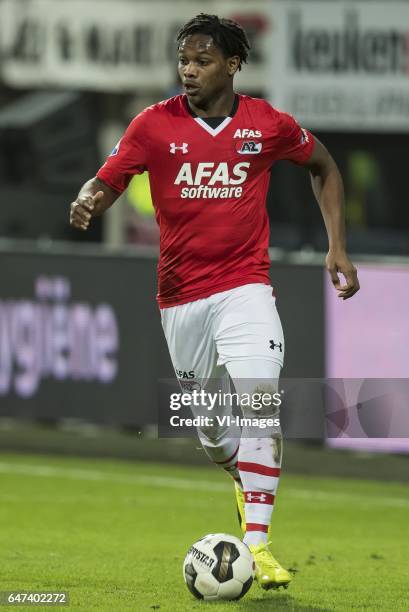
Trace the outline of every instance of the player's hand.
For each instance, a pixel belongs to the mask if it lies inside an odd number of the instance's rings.
[[[88,229],[92,216],[92,214],[98,203],[104,196],[104,191],[99,191],[93,196],[82,196],[77,198],[70,206],[70,225],[75,228],[84,231]]]
[[[326,266],[335,289],[339,292],[337,296],[344,300],[353,296],[360,288],[356,269],[345,252],[335,252],[330,250],[326,258]],[[342,284],[338,273],[341,273],[345,279],[345,284]]]

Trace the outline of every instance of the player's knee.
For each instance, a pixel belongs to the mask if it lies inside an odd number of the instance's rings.
[[[249,399],[250,401],[245,403],[241,401],[241,408],[244,416],[247,416],[251,418],[265,418],[269,417],[278,419],[279,415],[281,402],[281,398],[276,385],[268,383],[261,383],[252,390]]]
[[[226,427],[221,427],[216,424],[211,425],[205,425],[198,427],[199,436],[202,440],[202,442],[204,438],[209,444],[213,445],[217,445],[217,443],[223,439],[227,433]]]

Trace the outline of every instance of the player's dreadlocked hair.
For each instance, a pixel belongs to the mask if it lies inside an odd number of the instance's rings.
[[[176,41],[178,45],[188,36],[199,33],[211,36],[215,44],[221,51],[225,57],[238,56],[240,59],[239,70],[241,70],[242,64],[247,62],[250,48],[250,44],[244,29],[237,23],[231,20],[208,14],[200,13],[185,24],[178,33]]]

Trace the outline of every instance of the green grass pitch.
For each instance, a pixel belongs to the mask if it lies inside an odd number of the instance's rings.
[[[206,533],[223,532],[239,535],[233,496],[233,488],[227,476],[213,466],[206,468],[59,457],[0,454],[0,590],[69,591],[71,601],[69,609],[108,610],[212,611],[239,610],[263,612],[269,610],[408,610],[408,525],[409,495],[405,485],[344,479],[327,479],[284,474],[281,480],[274,517],[274,553],[283,564],[296,570],[294,580],[288,590],[264,592],[255,584],[240,602],[208,603],[195,600],[186,589],[182,576],[182,562],[189,545]]]

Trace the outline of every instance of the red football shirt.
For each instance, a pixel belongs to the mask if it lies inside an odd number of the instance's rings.
[[[265,204],[271,166],[277,160],[285,159],[302,164],[310,157],[313,147],[313,136],[299,126],[293,117],[270,106],[268,102],[242,95],[238,96],[238,107],[233,117],[228,117],[214,130],[201,118],[192,116],[188,109],[186,95],[180,95],[148,107],[131,122],[124,135],[96,176],[116,191],[121,192],[126,188],[133,175],[148,170],[156,218],[160,228],[160,257],[158,267],[158,303],[161,308],[182,304],[249,283],[269,283],[269,222]]]

